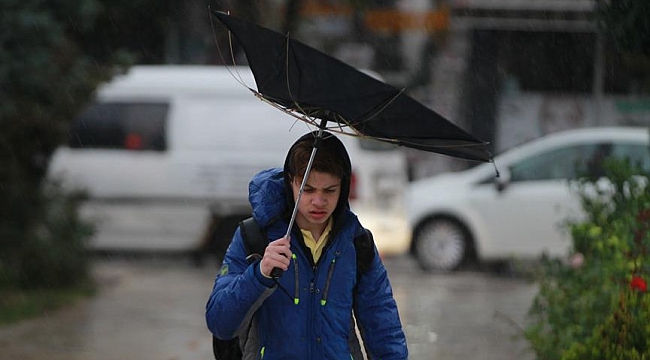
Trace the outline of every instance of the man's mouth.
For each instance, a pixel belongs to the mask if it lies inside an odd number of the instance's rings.
[[[314,218],[319,219],[324,217],[328,214],[327,213],[326,211],[310,211],[310,215]]]

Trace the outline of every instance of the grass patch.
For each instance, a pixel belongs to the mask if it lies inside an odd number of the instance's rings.
[[[71,305],[81,299],[93,296],[97,291],[96,285],[91,282],[87,282],[72,288],[50,289],[39,289],[27,290],[7,288],[0,288],[0,326],[16,323],[23,320],[40,316],[47,312]]]

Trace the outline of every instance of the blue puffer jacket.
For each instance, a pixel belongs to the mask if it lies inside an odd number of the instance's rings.
[[[238,229],[227,252],[206,308],[207,327],[218,338],[227,339],[237,335],[245,341],[244,359],[286,360],[351,359],[351,350],[348,342],[351,329],[353,309],[371,359],[408,359],[407,347],[398,312],[386,271],[376,250],[371,269],[357,280],[356,255],[353,238],[363,230],[357,218],[346,206],[338,218],[337,232],[329,240],[319,261],[314,265],[299,231],[293,230],[291,237],[291,249],[294,255],[289,269],[276,282],[261,275],[258,261],[249,264],[241,235]],[[250,184],[250,198],[254,217],[265,229],[268,239],[274,240],[284,236],[288,225],[281,215],[286,211],[286,190],[282,169],[271,169],[257,174]]]

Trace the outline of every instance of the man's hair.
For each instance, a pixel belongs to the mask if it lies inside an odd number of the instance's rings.
[[[313,162],[311,170],[331,174],[344,180],[346,174],[343,165],[346,161],[340,158],[340,153],[336,151],[329,146],[320,146],[317,151]],[[302,178],[306,171],[311,153],[314,145],[314,139],[306,139],[295,144],[289,156],[290,160],[288,164],[288,171],[291,178]]]

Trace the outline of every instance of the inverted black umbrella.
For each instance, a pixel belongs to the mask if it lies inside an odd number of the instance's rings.
[[[243,48],[254,76],[259,95],[282,108],[298,114],[304,120],[320,119],[332,123],[330,130],[341,131],[351,130],[352,134],[422,150],[470,160],[486,162],[491,161],[491,155],[487,149],[487,143],[478,139],[446,119],[441,115],[410,97],[401,90],[378,80],[333,57],[329,56],[290,37],[253,23],[236,18],[223,12],[213,11],[213,16],[225,25]]]
[[[431,109],[423,105],[400,90],[376,79],[339,60],[325,54],[288,36],[219,11],[212,11],[213,17],[223,23],[243,48],[257,85],[256,95],[273,105],[302,120],[317,126],[321,134],[325,130],[373,139],[398,145],[469,160],[484,162],[492,161],[492,157],[487,148],[488,143],[476,138]],[[300,197],[318,147],[320,136],[316,140],[299,193]],[[296,205],[287,233],[289,235],[296,213]]]

